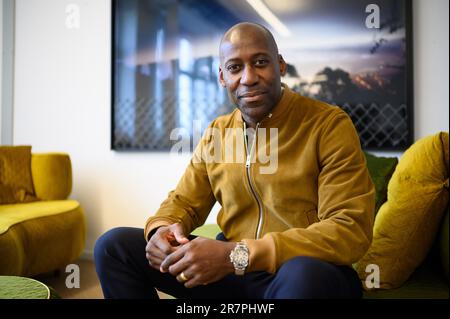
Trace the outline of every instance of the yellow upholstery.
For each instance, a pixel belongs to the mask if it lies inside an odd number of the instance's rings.
[[[24,204],[20,203],[18,204],[0,205],[0,235],[6,232],[12,226],[30,219],[35,219],[59,214],[77,209],[80,206],[78,202],[73,200],[61,200],[59,201],[39,201],[28,204]]]
[[[7,231],[0,235],[0,272],[3,275],[12,275],[31,276],[50,271],[66,265],[77,258],[84,248],[85,224],[83,210],[76,201],[65,201],[65,203],[50,201],[46,202],[37,202],[26,204],[21,204],[21,216],[30,212],[30,218],[10,226]],[[35,218],[36,208],[42,209],[41,212],[52,212],[53,214]],[[0,205],[0,217],[3,209]]]
[[[85,240],[85,222],[84,213],[80,205],[77,201],[65,199],[70,195],[72,180],[70,157],[66,154],[32,154],[31,171],[36,194],[40,200],[30,203],[23,203],[0,205],[0,275],[32,276],[57,269],[66,265],[76,259],[81,253],[84,248]]]
[[[72,174],[70,158],[67,154],[55,153],[48,153],[46,154],[33,154],[31,160],[32,175],[35,193],[38,198],[42,200],[56,200],[68,198],[72,188]]]
[[[425,258],[437,234],[441,220],[448,203],[448,147],[448,133],[443,132],[421,139],[411,146],[402,156],[388,185],[388,200],[380,209],[375,220],[373,242],[367,253],[358,263],[356,268],[362,281],[367,277],[366,267],[371,264],[378,265],[380,277],[380,288],[396,288],[403,284]]]

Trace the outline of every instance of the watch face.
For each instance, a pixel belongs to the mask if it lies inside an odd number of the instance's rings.
[[[247,267],[248,265],[248,252],[244,249],[238,249],[234,252],[233,257],[234,264],[238,267]]]

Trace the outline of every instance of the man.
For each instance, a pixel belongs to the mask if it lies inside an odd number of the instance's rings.
[[[142,229],[120,228],[109,231],[98,240],[95,250],[96,267],[106,298],[157,298],[155,288],[179,298],[361,298],[361,284],[351,265],[364,255],[371,242],[374,210],[374,189],[367,170],[357,134],[349,117],[339,108],[298,95],[282,84],[280,77],[286,73],[286,65],[270,32],[259,24],[239,23],[226,32],[220,44],[220,82],[237,108],[230,114],[218,118],[209,126],[221,134],[205,134],[195,151],[193,158],[176,188],[162,204],[156,215],[148,219],[143,236]],[[237,129],[240,135],[234,136],[245,145],[245,163],[209,160],[213,145],[227,144],[226,129]],[[194,229],[203,224],[216,200],[223,206],[217,219],[222,232],[217,240],[188,236]],[[264,164],[259,161],[264,143],[260,144],[256,140],[267,141],[277,154],[276,168],[263,175]],[[275,137],[261,134],[263,129],[274,129]]]

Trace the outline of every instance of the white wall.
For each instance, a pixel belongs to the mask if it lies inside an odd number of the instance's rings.
[[[3,0],[0,0],[0,140],[1,142],[2,126],[2,76],[3,72],[2,68],[3,62]]]
[[[188,157],[173,159],[164,153],[116,153],[109,150],[111,113],[110,102],[110,0],[16,0],[16,30],[14,144],[32,144],[34,152],[57,151],[69,152],[73,161],[74,185],[72,197],[79,200],[85,209],[88,223],[87,253],[91,251],[97,237],[111,227],[124,225],[142,227],[147,217],[155,211],[167,194],[176,184],[188,162]],[[416,79],[417,83],[415,91],[416,103],[415,129],[417,138],[439,130],[448,130],[448,0],[415,0],[416,21],[415,48],[418,52],[415,57]],[[68,29],[65,25],[65,6],[72,3],[79,4],[81,11],[81,29]],[[439,43],[438,49],[427,42]],[[214,221],[215,213],[208,221]],[[447,68],[442,67],[447,62]]]
[[[449,0],[415,0],[413,9],[414,39],[414,66],[415,70],[414,97],[415,101],[414,114],[415,119],[414,124],[416,139],[440,131],[449,131],[449,19]]]

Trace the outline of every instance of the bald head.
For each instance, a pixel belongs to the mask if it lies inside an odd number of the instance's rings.
[[[222,38],[220,44],[219,51],[219,55],[222,63],[223,61],[223,47],[228,44],[232,44],[235,45],[239,43],[242,38],[250,37],[261,44],[264,45],[276,56],[278,55],[278,48],[274,38],[271,32],[265,27],[259,24],[247,22],[243,22],[235,25],[228,29]]]
[[[220,44],[219,83],[226,88],[230,99],[240,111],[245,122],[251,127],[255,127],[262,119],[266,117],[277,104],[281,97],[281,77],[285,74],[286,64],[280,54],[272,34],[263,26],[252,23],[239,23],[228,30],[223,37]]]

